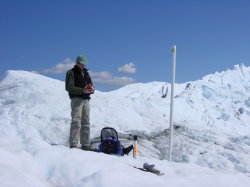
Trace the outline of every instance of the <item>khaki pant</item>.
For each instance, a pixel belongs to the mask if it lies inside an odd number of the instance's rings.
[[[71,101],[71,114],[72,120],[70,129],[70,133],[69,142],[70,146],[77,146],[80,137],[80,142],[82,146],[87,147],[91,146],[90,145],[90,128],[89,115],[90,113],[89,100],[80,98],[72,98]]]

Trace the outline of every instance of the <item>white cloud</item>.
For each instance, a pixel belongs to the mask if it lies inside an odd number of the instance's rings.
[[[98,83],[105,84],[112,86],[124,86],[135,82],[135,80],[133,78],[129,77],[114,77],[111,73],[107,72],[97,72],[89,71],[92,79],[94,83]]]
[[[131,74],[137,73],[136,72],[137,69],[136,69],[134,64],[131,62],[128,64],[126,64],[121,67],[118,68],[118,71],[122,73]]]
[[[124,76],[122,77],[116,77],[111,74],[112,73],[106,72],[97,72],[89,71],[89,72],[94,83],[107,84],[105,85],[114,86],[124,86],[135,82],[135,80],[133,78]],[[58,74],[63,73],[72,68],[75,64],[71,59],[67,58],[62,62],[57,64],[51,68],[49,69],[45,69],[41,71],[40,72],[48,74]],[[123,66],[123,69],[127,69],[126,73],[127,72],[130,71],[130,73],[137,70],[132,70],[133,68],[135,69],[133,63],[128,64]]]
[[[66,59],[62,62],[57,64],[51,68],[49,69],[45,69],[41,71],[41,72],[49,74],[58,74],[63,73],[70,69],[74,66],[75,62],[74,62],[70,59],[68,58]]]

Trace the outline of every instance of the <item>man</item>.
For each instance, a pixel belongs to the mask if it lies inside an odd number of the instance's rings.
[[[74,67],[67,72],[66,77],[65,86],[66,90],[69,94],[71,101],[71,114],[72,120],[70,129],[69,144],[70,148],[77,148],[78,142],[80,137],[80,142],[83,150],[92,150],[90,146],[90,124],[89,119],[90,109],[89,105],[90,95],[94,93],[94,87],[88,71],[85,67],[87,64],[87,58],[84,56],[78,56],[76,59],[76,63]]]

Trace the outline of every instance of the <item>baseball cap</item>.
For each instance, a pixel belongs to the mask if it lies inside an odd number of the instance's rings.
[[[87,65],[87,57],[85,56],[77,56],[76,61],[77,62],[78,62],[83,65]]]

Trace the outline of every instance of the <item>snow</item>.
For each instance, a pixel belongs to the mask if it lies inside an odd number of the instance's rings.
[[[139,155],[137,159],[133,158],[131,154],[127,156],[116,156],[73,149],[69,149],[67,143],[70,124],[70,101],[64,87],[64,82],[26,71],[7,71],[0,84],[0,186],[47,186],[88,186],[104,187],[117,186],[168,186],[172,187],[187,186],[197,187],[226,186],[250,186],[250,68],[243,65],[236,65],[234,69],[205,76],[201,80],[176,85],[174,124],[175,128],[173,140],[173,162],[169,163],[167,160],[170,95],[171,87],[169,83],[160,82],[138,83],[129,85],[114,91],[106,92],[96,91],[91,100],[91,138],[98,137],[102,128],[108,126],[114,127],[119,133],[139,135]],[[152,164],[165,175],[159,176],[136,169],[132,166],[142,167],[145,162]],[[162,98],[162,87],[168,87],[168,94],[166,98]],[[129,145],[134,142],[127,140],[122,140],[122,144]]]

